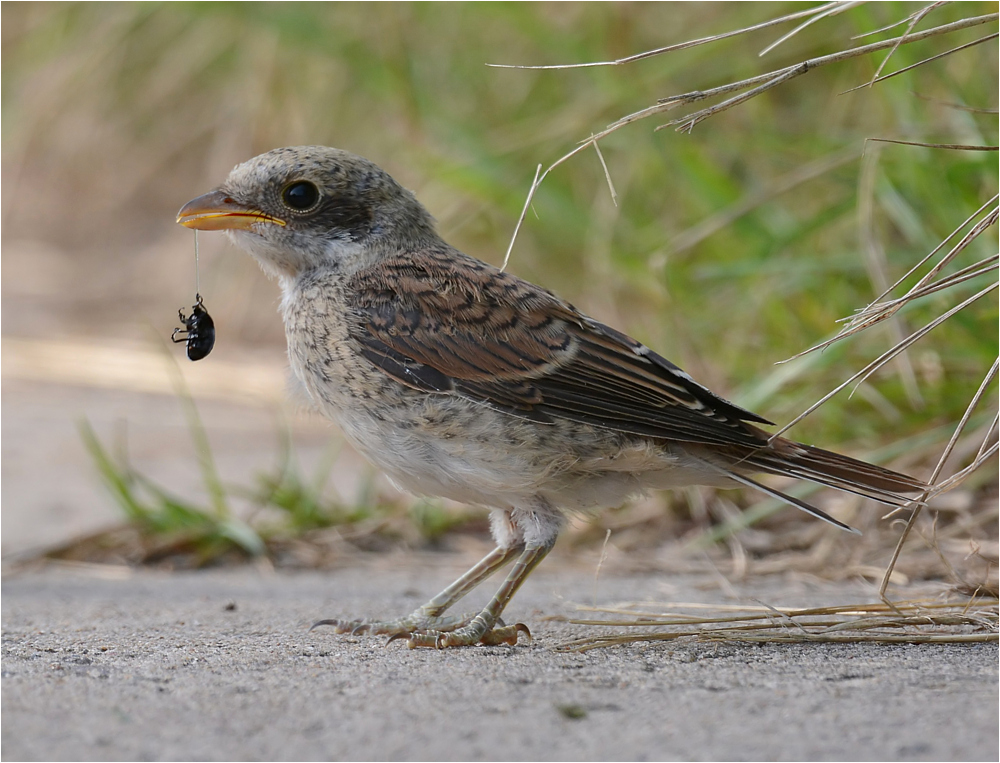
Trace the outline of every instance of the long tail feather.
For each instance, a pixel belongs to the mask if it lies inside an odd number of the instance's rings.
[[[861,535],[859,530],[839,521],[822,511],[801,500],[764,485],[734,471],[726,471],[727,475],[734,480],[757,490],[765,494],[789,504],[840,529],[856,534]]]
[[[752,468],[768,473],[796,477],[870,498],[891,506],[902,506],[914,502],[902,494],[920,492],[928,487],[924,482],[900,473],[829,451],[780,438],[769,447],[747,453],[743,463]]]
[[[734,448],[731,452],[735,459],[731,464],[721,465],[714,459],[703,459],[704,464],[733,480],[786,503],[843,530],[859,534],[858,530],[843,523],[806,502],[751,479],[746,473],[760,472],[792,477],[831,487],[872,499],[891,506],[919,505],[919,501],[907,498],[901,493],[917,493],[927,489],[926,483],[901,473],[835,453],[778,437],[767,446],[757,449]]]

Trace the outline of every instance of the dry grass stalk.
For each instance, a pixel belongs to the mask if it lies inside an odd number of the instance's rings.
[[[557,646],[558,651],[581,651],[642,642],[678,640],[785,643],[961,643],[994,642],[998,640],[998,602],[996,598],[980,599],[959,604],[919,600],[894,603],[872,603],[803,609],[782,609],[765,605],[756,607],[715,607],[715,616],[696,616],[667,611],[658,612],[623,609],[579,608],[588,611],[630,615],[631,619],[608,620],[590,619],[568,619],[571,624],[594,626],[643,628],[641,633],[620,633],[572,639]],[[680,609],[692,609],[692,604],[663,605]],[[735,615],[734,610],[748,613]]]
[[[956,285],[978,275],[997,269],[998,256],[990,256],[937,282],[933,280],[945,267],[990,227],[996,224],[1000,215],[1000,207],[995,206],[1000,196],[994,196],[941,241],[939,245],[917,263],[891,286],[885,289],[874,301],[851,317],[842,320],[847,324],[837,335],[795,355],[781,362],[785,363],[829,346],[887,319],[908,303],[945,288]],[[887,295],[915,273],[938,253],[971,222],[985,212],[985,216],[912,287],[906,294],[894,299],[886,300]]]
[[[842,390],[852,384],[859,385],[888,362],[917,342],[931,331],[965,308],[969,306],[996,289],[998,284],[993,283],[939,316],[898,343],[822,397],[803,412],[771,435],[777,437],[801,421]]]
[[[971,42],[958,46],[936,55],[925,59],[884,76],[875,76],[870,82],[865,85],[860,85],[845,91],[842,94],[850,93],[863,88],[868,87],[896,76],[937,59],[944,57],[951,54],[997,38],[999,34],[995,33],[977,39]]]
[[[869,83],[869,87],[873,85],[879,80],[879,76],[891,57],[896,51],[904,39],[908,36],[919,21],[929,12],[945,4],[944,2],[937,2],[920,9],[909,17],[909,23],[905,33],[893,47],[879,66],[873,76]]]
[[[901,145],[906,145],[930,148],[935,148],[951,150],[982,151],[1000,151],[1000,146],[986,146],[962,144],[951,144],[931,143],[880,138],[869,138],[868,141],[873,142],[889,143]]]
[[[577,154],[627,125],[686,104],[751,88],[748,92],[743,93],[710,107],[660,125],[656,131],[673,125],[681,132],[690,132],[695,125],[716,114],[741,104],[768,90],[816,68],[887,49],[896,50],[899,46],[998,20],[1000,14],[988,14],[981,16],[963,19],[914,34],[905,34],[899,37],[811,59],[786,67],[708,90],[685,93],[661,99],[655,104],[621,118],[582,142],[543,171],[539,165],[504,258],[504,268],[508,262],[522,224],[535,193],[549,173]],[[839,13],[854,3],[831,3],[800,14],[795,14],[729,33],[703,38],[661,48],[614,61],[570,65],[530,66],[492,65],[503,68],[550,69],[578,68],[584,66],[604,66],[625,64],[665,53],[712,42],[784,22],[802,16],[816,14],[829,15],[828,11],[836,8]],[[942,55],[954,52],[968,46],[961,46]]]
[[[740,81],[705,91],[697,91],[660,99],[649,115],[708,98],[751,88],[748,92],[738,95],[707,108],[670,121],[659,126],[657,130],[673,126],[680,132],[689,132],[699,123],[712,116],[742,103],[778,85],[817,68],[887,49],[897,49],[900,45],[920,41],[932,37],[991,22],[1000,18],[1000,14],[989,14],[982,16],[964,19],[911,35],[907,35],[803,61],[799,63]],[[960,50],[962,46],[942,55]],[[598,133],[597,139],[604,136]]]
[[[890,577],[907,538],[918,518],[922,508],[922,502],[936,490],[942,492],[936,484],[944,465],[954,449],[971,416],[989,385],[995,378],[1000,360],[994,363],[971,401],[944,450],[928,482],[931,487],[915,499],[914,507],[901,535],[885,572],[879,591],[880,596],[885,597],[885,592],[889,584]],[[994,434],[995,422],[989,428],[973,466],[978,466],[985,460],[983,456],[987,453],[996,453],[997,444],[987,447],[990,438]]]
[[[797,27],[761,52],[762,56],[816,20],[841,12],[860,3],[854,2],[830,2],[823,5],[736,30],[667,46],[610,61],[549,65],[530,65],[486,64],[491,67],[498,68],[540,70],[555,70],[625,65],[671,52],[687,49],[771,27],[804,17],[813,16],[814,18]]]

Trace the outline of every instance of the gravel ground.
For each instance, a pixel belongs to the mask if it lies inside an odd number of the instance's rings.
[[[602,575],[595,591],[593,576],[564,562],[543,566],[513,602],[510,615],[531,625],[536,640],[527,645],[441,651],[409,649],[381,638],[349,637],[307,627],[320,616],[390,616],[410,611],[468,562],[465,554],[426,556],[381,556],[366,565],[327,573],[268,574],[249,569],[177,574],[121,572],[118,580],[84,570],[45,570],[6,575],[3,582],[3,760],[341,760],[521,760],[600,759],[629,760],[997,760],[997,645],[760,645],[663,642],[561,654],[552,648],[582,628],[543,618],[577,611],[571,601],[726,601],[722,593],[693,578]],[[831,604],[863,594],[860,590],[779,582],[739,588],[738,595],[780,605]]]
[[[745,760],[998,760],[997,645],[754,645],[663,642],[571,654],[552,649],[582,629],[544,617],[577,613],[575,602],[610,604],[625,601],[734,603],[734,597],[779,606],[822,606],[875,600],[871,587],[822,584],[773,576],[722,590],[717,580],[662,574],[617,575],[611,558],[594,584],[599,549],[570,555],[557,547],[514,600],[508,615],[529,624],[536,639],[526,646],[414,652],[380,638],[343,637],[308,625],[325,616],[393,617],[411,611],[462,571],[483,548],[433,555],[360,554],[341,570],[327,573],[263,573],[251,568],[176,574],[85,567],[13,572],[10,562],[29,551],[104,527],[118,518],[81,446],[75,422],[85,416],[108,442],[125,421],[134,467],[183,495],[198,496],[201,490],[182,410],[171,395],[48,383],[48,374],[77,380],[93,363],[68,364],[65,350],[48,352],[44,368],[27,350],[4,341],[3,447],[2,754],[3,760],[269,760],[351,759],[506,760],[612,759]],[[273,465],[277,426],[270,402],[249,403],[219,384],[220,395],[198,400],[226,484],[249,484],[254,473]],[[300,458],[314,462],[332,433],[317,417],[292,417],[290,423]],[[364,467],[348,455],[333,482],[349,498]],[[213,381],[229,383],[253,376],[243,366]],[[118,382],[142,389],[143,376],[121,372]],[[92,359],[97,349],[82,345],[76,354]],[[191,385],[203,393],[212,378]]]

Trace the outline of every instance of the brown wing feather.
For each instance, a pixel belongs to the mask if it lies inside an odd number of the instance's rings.
[[[845,526],[816,509],[748,479],[745,474],[758,471],[797,477],[867,496],[894,506],[907,503],[898,493],[917,492],[927,486],[919,480],[851,458],[769,435],[749,422],[770,423],[755,414],[735,406],[695,382],[679,368],[626,335],[585,316],[549,292],[452,249],[441,248],[390,259],[353,277],[348,286],[353,317],[350,332],[367,358],[394,379],[418,389],[462,395],[536,421],[547,422],[559,417],[629,433],[713,446],[726,455],[731,467],[706,462],[708,468],[719,468],[736,480],[763,490],[836,525]]]
[[[354,319],[351,334],[369,359],[397,381],[430,391],[453,392],[490,403],[499,408],[541,421],[560,417],[622,431],[668,439],[709,444],[764,446],[760,431],[746,425],[745,421],[769,422],[726,401],[695,382],[680,369],[626,335],[586,317],[548,291],[448,248],[392,258],[353,277],[348,287]]]

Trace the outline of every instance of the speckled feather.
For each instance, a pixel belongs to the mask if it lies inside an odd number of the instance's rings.
[[[746,420],[766,423],[764,419],[723,400],[695,382],[681,370],[632,339],[584,315],[548,291],[449,248],[442,247],[389,258],[349,279],[346,289],[353,317],[349,334],[362,345],[362,355],[398,381],[425,391],[463,395],[546,424],[559,417],[624,432],[686,442],[760,446],[760,436],[741,423]]]

